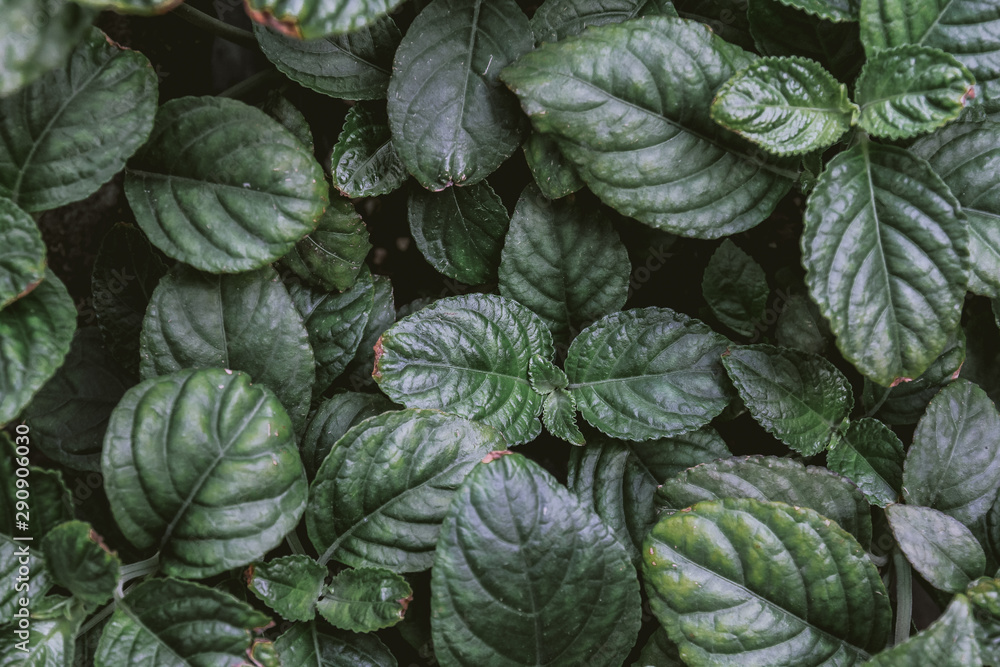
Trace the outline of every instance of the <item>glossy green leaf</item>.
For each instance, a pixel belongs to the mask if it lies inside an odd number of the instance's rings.
[[[774,502],[733,498],[697,504],[692,510],[662,517],[649,533],[643,545],[644,579],[652,610],[680,648],[680,655],[688,665],[740,664],[745,665],[858,665],[886,645],[892,618],[888,597],[877,570],[856,540],[836,524],[812,510]]]
[[[937,589],[952,593],[961,592],[974,580],[984,574],[985,554],[971,531],[956,519],[932,508],[914,505],[891,504],[885,510],[894,537],[907,559],[924,579]]]
[[[317,604],[317,611],[334,627],[357,632],[370,632],[395,625],[402,620],[412,596],[412,589],[405,579],[392,571],[380,568],[360,568],[345,570],[334,576]]]
[[[343,127],[331,156],[331,170],[334,185],[339,191],[352,198],[375,196],[386,194],[400,187],[406,179],[408,174],[393,145],[386,115],[382,109],[358,103],[348,111]]]
[[[302,112],[277,88],[269,91],[264,101],[259,106],[265,113],[277,121],[288,130],[311,152],[315,152],[315,147],[311,127]]]
[[[5,434],[0,437],[0,456],[4,457],[0,464],[0,533],[20,538],[29,537],[35,544],[53,528],[73,518],[73,502],[60,471],[27,465],[27,478],[22,479],[17,473],[18,468],[25,468],[35,444],[35,432],[32,428],[26,435],[13,435],[13,441]],[[26,522],[27,528],[20,523]]]
[[[849,22],[858,20],[858,6],[856,0],[782,0],[783,4],[790,6],[812,15],[834,22]]]
[[[297,242],[290,252],[281,258],[281,263],[305,281],[327,290],[345,291],[352,286],[361,271],[365,258],[372,247],[366,225],[349,200],[339,197],[331,197],[331,202],[322,216],[315,230]]]
[[[970,280],[968,290],[992,298],[1000,298],[1000,194],[997,190],[997,171],[1000,164],[1000,123],[957,123],[914,143],[911,149],[913,153],[928,160],[931,166],[951,189],[960,203],[969,223]]]
[[[537,43],[554,42],[579,34],[589,27],[621,22],[642,16],[651,15],[678,16],[671,3],[645,0],[545,0],[534,13],[531,19],[531,25]]]
[[[263,563],[254,563],[247,571],[246,578],[248,587],[258,599],[284,618],[291,621],[309,621],[315,617],[316,603],[321,594],[328,569],[307,556],[299,554],[277,558]]]
[[[681,660],[677,645],[671,641],[665,629],[659,627],[651,635],[643,648],[638,660],[632,664],[632,667],[683,667],[685,663]]]
[[[307,486],[289,417],[272,392],[242,373],[216,369],[182,371],[151,379],[129,390],[111,416],[102,457],[103,483],[116,521],[125,536],[139,549],[158,546],[162,570],[171,575],[197,578],[206,577],[252,562],[277,545],[297,524],[306,506]]]
[[[645,308],[610,314],[581,332],[570,345],[565,365],[571,391],[585,420],[609,435],[628,440],[643,440],[680,435],[705,425],[726,407],[732,395],[720,358],[727,345],[727,340],[699,321],[666,308]]]
[[[556,140],[549,135],[532,131],[522,146],[526,161],[536,184],[544,195],[551,199],[558,199],[581,189],[585,186],[572,163],[563,156]]]
[[[94,311],[108,351],[125,369],[135,376],[139,376],[139,341],[142,325],[151,295],[168,268],[159,252],[154,249],[140,230],[132,226],[117,224],[105,235],[95,260],[91,283]]]
[[[4,240],[4,245],[0,250],[0,310],[27,293],[37,285],[44,277],[46,262],[46,248],[38,228],[31,216],[8,199],[0,197],[0,235]]]
[[[535,353],[550,359],[554,353],[552,338],[542,321],[525,307],[512,300],[493,295],[476,294],[442,299],[395,324],[381,336],[373,376],[390,399],[408,407],[435,408],[458,414],[494,427],[513,445],[531,441],[539,434],[542,396],[532,389],[528,379],[529,361]]]
[[[320,165],[292,133],[258,109],[232,99],[213,97],[190,97],[171,100],[160,107],[150,139],[128,163],[125,180],[125,194],[139,224],[152,243],[170,257],[209,272],[237,272],[262,267],[290,251],[297,241],[314,230],[327,202],[326,185]]]
[[[903,424],[915,424],[923,414],[930,401],[945,385],[957,378],[965,358],[966,350],[966,339],[961,329],[957,329],[942,353],[921,376],[909,382],[902,383],[888,390],[888,394],[877,413],[878,419],[890,425]]]
[[[995,435],[1000,432],[1000,414],[982,389],[967,380],[958,379],[941,390],[930,403],[924,416],[918,424],[904,465],[903,494],[908,504],[931,507],[950,515],[966,525],[970,525],[984,515],[992,504],[1000,486],[1000,442]]]
[[[806,456],[812,456],[827,448],[837,431],[846,420],[853,406],[853,396],[849,382],[832,363],[820,356],[767,345],[732,347],[721,360],[729,376],[751,414],[762,426],[790,447]]]
[[[45,562],[39,549],[33,547],[29,541],[16,541],[5,535],[0,535],[0,574],[6,584],[0,590],[0,614],[7,622],[19,617],[14,614],[25,606],[20,604],[20,599],[24,598],[29,602],[27,613],[30,613],[31,598],[40,599],[51,585],[51,576],[45,568]],[[29,570],[27,575],[18,571],[23,565]],[[30,594],[26,599],[25,594]],[[24,559],[28,562],[20,562]]]
[[[7,96],[37,79],[49,70],[63,65],[76,45],[87,36],[97,12],[66,0],[3,0],[3,21],[0,25],[0,97]]]
[[[71,521],[60,525],[49,532],[39,545],[46,561],[47,568],[56,584],[65,588],[76,598],[90,605],[100,605],[111,598],[118,581],[121,563],[119,558],[107,550],[100,538],[86,522]]]
[[[397,7],[402,0],[311,0],[307,2],[294,2],[290,0],[246,0],[246,11],[253,20],[281,32],[289,37],[304,40],[316,40],[321,37],[358,33],[379,23],[385,15]]]
[[[102,633],[95,658],[95,667],[158,667],[165,665],[241,664],[251,644],[253,630],[268,625],[268,617],[226,593],[197,584],[169,578],[148,580],[139,584],[121,601],[116,601],[116,609]]]
[[[439,193],[433,193],[417,187],[411,189],[407,206],[407,212],[411,233],[420,252],[435,269],[447,276],[471,285],[481,284],[496,278],[504,238],[511,220],[501,200],[487,183],[483,182],[461,188],[451,188]]]
[[[402,410],[385,413],[359,423],[340,439],[322,464],[312,485],[306,520],[310,539],[324,562],[332,558],[353,566],[380,566],[397,572],[420,571],[430,567],[441,523],[453,494],[469,470],[490,451],[504,449],[506,445],[498,432],[488,426],[436,411]]]
[[[396,659],[374,634],[354,634],[336,631],[332,632],[320,628],[317,623],[296,623],[275,641],[275,647],[281,659],[281,667],[397,667]]]
[[[512,453],[475,467],[456,493],[441,531],[432,574],[432,629],[435,653],[443,665],[565,665],[620,666],[634,643],[640,624],[639,585],[626,551],[597,516],[537,463]]]
[[[140,345],[142,377],[146,379],[188,368],[220,367],[248,372],[254,381],[267,385],[283,403],[298,433],[304,427],[316,376],[314,355],[302,317],[274,269],[267,267],[254,271],[232,275],[215,275],[199,272],[185,265],[179,265],[162,279],[152,295],[144,322]]]
[[[380,99],[385,98],[392,66],[392,55],[401,40],[401,34],[392,18],[385,17],[355,31],[323,38],[304,40],[286,36],[257,24],[253,29],[262,51],[277,68],[291,79],[313,90],[333,97],[354,100]]]
[[[522,193],[513,213],[500,260],[499,277],[499,293],[527,306],[545,322],[557,340],[569,340],[580,327],[622,308],[628,296],[631,267],[627,251],[615,228],[598,207],[571,198],[552,202],[535,186],[529,185]]]
[[[529,380],[532,387],[535,391],[543,395],[547,395],[561,389],[565,389],[568,385],[568,379],[563,370],[550,361],[537,354],[531,358],[529,366]]]
[[[704,272],[701,285],[702,293],[712,312],[721,323],[740,334],[749,337],[763,320],[769,294],[768,284],[763,270],[752,257],[733,243],[730,239],[725,239],[712,256]]]
[[[750,56],[698,24],[686,20],[657,17],[592,28],[581,35],[533,50],[504,71],[503,80],[517,93],[536,130],[551,133],[590,189],[606,204],[649,225],[685,236],[715,238],[748,229],[764,220],[791,185],[784,166],[753,157],[751,147],[710,120],[708,113],[715,91],[734,74],[751,63]]]
[[[108,420],[112,411],[129,387],[135,383],[104,350],[100,333],[94,326],[76,331],[68,354],[63,364],[33,398],[24,411],[24,418],[31,426],[33,444],[48,457],[66,466],[79,470],[99,470],[101,449]]]
[[[949,336],[958,325],[968,277],[968,225],[954,196],[926,162],[899,148],[865,142],[831,159],[808,200],[801,243],[807,283],[812,297],[831,326],[842,354],[862,373],[882,386],[921,375],[943,351]]]
[[[0,311],[0,425],[7,424],[15,418],[44,384],[55,374],[69,351],[76,324],[76,308],[64,285],[50,270],[46,270],[45,279],[27,295]]]
[[[891,429],[878,420],[866,418],[851,423],[847,431],[836,440],[827,452],[827,465],[829,469],[852,481],[872,504],[882,507],[899,500],[902,486],[904,450],[902,443]]]
[[[628,550],[634,562],[638,562],[643,538],[656,521],[657,513],[653,500],[658,486],[690,467],[731,456],[725,443],[714,429],[710,426],[672,438],[640,443],[625,442],[590,433],[586,448],[573,448],[570,457],[567,485],[587,506],[592,507]]]
[[[857,81],[855,96],[860,107],[859,126],[873,135],[895,139],[912,137],[932,131],[957,118],[965,105],[965,101],[974,83],[971,73],[952,56],[937,49],[912,45],[907,45],[877,52],[869,58]]]
[[[369,316],[367,325],[356,355],[346,372],[350,379],[351,389],[358,390],[364,388],[377,389],[373,375],[373,369],[376,359],[376,346],[381,336],[396,320],[394,293],[391,281],[387,276],[377,275],[374,279],[374,306]]]
[[[900,644],[881,652],[866,664],[873,667],[895,667],[930,664],[940,667],[963,667],[981,664],[980,649],[975,640],[975,623],[972,608],[966,595],[957,595],[950,602],[942,615],[929,626]]]
[[[780,311],[775,326],[775,336],[778,346],[786,348],[793,348],[808,353],[821,354],[827,348],[830,336],[829,328],[815,304],[805,295],[794,294],[781,296]],[[780,307],[776,301],[775,309]]]
[[[542,420],[547,431],[553,435],[572,444],[581,446],[587,444],[576,422],[576,416],[577,408],[575,400],[570,392],[565,389],[557,389],[545,396],[543,403]]]
[[[75,664],[74,647],[74,639],[85,616],[80,605],[72,606],[73,602],[61,596],[50,596],[32,601],[30,627],[26,632],[28,637],[22,641],[12,626],[8,627],[6,632],[0,638],[0,663],[6,666],[45,667],[70,667]]]
[[[392,410],[397,407],[382,395],[356,392],[339,392],[322,402],[312,416],[300,443],[300,450],[307,473],[312,478],[337,441],[352,427],[370,417]]]
[[[804,58],[766,58],[756,61],[727,82],[717,93],[711,108],[712,118],[721,125],[761,145],[768,151],[782,155],[805,153],[832,145],[851,127],[857,108],[848,98],[846,86],[839,82],[818,63]]]

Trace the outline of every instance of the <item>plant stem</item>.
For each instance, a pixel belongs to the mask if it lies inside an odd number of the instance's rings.
[[[159,564],[159,554],[158,552],[150,558],[140,561],[122,566],[120,570],[120,583],[123,584],[133,579],[146,576],[157,571]]]
[[[112,602],[103,607],[101,610],[96,613],[78,630],[77,634],[78,638],[83,636],[111,614],[116,604]]]
[[[912,619],[912,574],[910,565],[897,545],[893,551],[893,567],[895,574],[896,596],[896,618],[894,640],[894,645],[900,644],[909,637]]]
[[[301,542],[296,534],[293,530],[287,534],[285,539],[291,550],[296,555],[305,553]]]
[[[172,13],[198,28],[204,30],[233,43],[251,49],[258,49],[258,42],[252,33],[228,24],[194,8],[190,5],[185,3],[177,6]]]
[[[283,75],[275,69],[266,69],[252,75],[228,88],[216,96],[237,99],[249,97],[259,90],[268,90],[273,84],[283,80]]]

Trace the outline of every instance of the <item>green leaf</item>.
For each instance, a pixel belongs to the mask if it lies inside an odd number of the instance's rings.
[[[975,582],[967,589],[966,594],[972,605],[973,616],[976,627],[976,636],[984,664],[995,664],[1000,656],[998,655],[1000,630],[1000,580],[983,578]],[[968,659],[967,664],[975,663],[975,659]],[[955,633],[948,633],[948,639],[954,637]]]
[[[43,211],[86,198],[125,166],[125,162],[149,137],[157,104],[157,78],[148,60],[140,52],[118,48],[98,29],[92,29],[86,38],[74,51],[64,68],[51,71],[23,90],[0,100],[0,196],[8,197],[28,212]]]
[[[553,435],[572,444],[581,446],[587,444],[576,422],[576,416],[577,408],[576,403],[571,393],[565,389],[557,389],[545,396],[543,403],[542,420],[546,429]]]
[[[852,22],[858,20],[858,3],[854,0],[781,0],[783,4],[832,22]]]
[[[76,45],[89,34],[91,24],[97,15],[96,11],[65,0],[5,0],[3,5],[4,19],[0,27],[0,98],[7,96],[37,79],[46,72],[64,64]]]
[[[300,450],[307,473],[312,479],[337,441],[352,427],[370,417],[395,409],[397,406],[380,394],[371,394],[355,392],[339,392],[322,402],[312,416],[300,443]]]
[[[268,624],[269,618],[226,593],[197,584],[169,578],[148,580],[139,584],[121,601],[116,602],[116,609],[102,633],[95,658],[95,667],[157,667],[164,665],[241,664],[251,644],[252,631]]]
[[[15,419],[40,388],[55,374],[69,351],[76,324],[77,313],[73,301],[62,282],[50,270],[46,270],[44,280],[28,294],[0,311],[0,425],[5,425]]]
[[[359,568],[344,570],[334,577],[323,592],[323,596],[317,604],[317,609],[322,616],[335,627],[356,632],[370,632],[395,625],[402,620],[412,596],[412,589],[405,579],[396,573],[380,568]]]
[[[927,506],[942,511],[966,525],[971,525],[989,510],[1000,486],[1000,442],[995,435],[1000,432],[1000,414],[982,389],[967,380],[958,379],[941,390],[930,403],[924,416],[918,424],[904,464],[903,494],[907,504]]]
[[[531,25],[537,43],[554,42],[582,33],[588,27],[621,22],[641,16],[652,15],[678,16],[670,2],[661,3],[647,0],[545,0],[534,13],[531,20]]]
[[[434,0],[417,15],[396,51],[388,92],[388,113],[394,144],[406,168],[425,188],[438,191],[453,185],[467,185],[480,182],[488,176],[521,145],[526,125],[518,111],[516,100],[499,82],[498,75],[505,66],[533,47],[533,37],[529,21],[514,0]]]
[[[801,154],[833,145],[851,126],[858,108],[849,100],[846,86],[839,82],[817,62],[803,58],[766,58],[756,61],[727,82],[717,93],[711,108],[711,116],[716,122],[779,155]]]
[[[418,187],[411,188],[407,206],[407,214],[411,233],[421,253],[435,269],[449,277],[471,285],[481,284],[496,278],[504,237],[511,221],[500,198],[486,181],[462,188],[451,188],[439,193],[432,193]]]
[[[374,634],[354,634],[336,631],[332,633],[319,628],[316,622],[310,623],[296,623],[276,640],[274,645],[281,659],[281,667],[396,667],[397,660]]]
[[[853,406],[853,397],[850,385],[841,372],[827,360],[817,355],[766,345],[731,347],[722,360],[731,380],[754,419],[788,446],[806,456],[815,455],[828,447],[840,427],[846,420]]]
[[[992,298],[1000,298],[1000,195],[997,191],[996,165],[1000,162],[1000,123],[957,123],[917,141],[910,150],[915,154],[926,159],[934,170],[953,191],[969,221],[970,291]]]
[[[594,509],[629,552],[633,561],[638,563],[643,538],[658,518],[653,498],[659,486],[688,468],[717,459],[729,457],[730,453],[724,441],[712,427],[707,427],[672,438],[640,443],[632,443],[612,439],[602,435],[590,435],[586,448],[573,448],[570,454],[567,486],[588,506]]]
[[[24,434],[15,435],[13,443],[5,433],[0,439],[0,487],[0,533],[21,538],[28,537],[37,540],[43,537],[53,528],[73,518],[73,502],[60,471],[28,466],[31,447],[36,444],[34,429]],[[16,469],[26,467],[27,477],[23,478],[17,474]],[[27,528],[18,524],[22,521],[28,524]]]
[[[79,521],[69,521],[51,530],[39,544],[46,561],[47,568],[56,584],[65,588],[76,598],[90,605],[101,605],[112,597],[119,578],[121,562],[117,556],[107,550],[100,538],[87,523]]]
[[[563,370],[550,361],[537,354],[531,358],[529,366],[529,380],[532,387],[535,391],[543,395],[547,395],[561,389],[565,389],[568,385],[568,379]]]
[[[932,664],[938,667],[963,667],[970,665],[981,664],[980,649],[975,640],[975,625],[973,610],[966,595],[957,595],[950,602],[942,615],[929,626],[903,642],[878,654],[866,664],[872,667],[898,667],[902,666]]]
[[[829,329],[818,309],[808,296],[797,294],[788,295],[778,294],[783,300],[775,327],[775,337],[780,347],[797,349],[809,353],[820,354],[825,351],[830,335]],[[775,308],[779,307],[776,302]]]
[[[513,213],[500,260],[499,289],[502,295],[516,300],[528,307],[544,321],[558,341],[569,340],[581,326],[621,309],[628,296],[631,267],[627,251],[615,228],[597,206],[571,198],[551,202],[536,186],[529,185],[522,193]]]
[[[831,326],[841,352],[861,373],[883,386],[920,375],[938,358],[959,322],[968,277],[968,225],[954,196],[926,162],[899,148],[863,142],[831,160],[808,199],[801,243],[807,283],[812,297]]]
[[[0,592],[0,614],[8,623],[31,612],[30,602],[32,598],[40,600],[51,585],[51,576],[45,567],[45,562],[39,549],[33,549],[31,543],[26,541],[16,541],[5,535],[0,535],[0,575],[5,583]],[[18,570],[25,565],[28,570],[28,576]],[[29,606],[20,605],[21,598],[29,601]],[[8,627],[4,634],[13,635]],[[25,610],[22,614],[14,615],[21,609]],[[26,592],[31,594],[25,597]]]
[[[74,653],[74,640],[85,615],[79,606],[66,608],[71,603],[69,599],[58,596],[51,596],[40,599],[32,605],[30,625],[25,640],[17,636],[13,628],[9,627],[0,640],[0,665],[22,665],[29,667],[68,667],[77,664]]]
[[[156,286],[168,270],[161,254],[152,247],[142,232],[135,227],[119,223],[109,230],[102,242],[95,261],[91,281],[94,311],[108,350],[119,363],[134,376],[139,376],[139,340],[143,322],[150,298]]]
[[[292,249],[280,260],[282,264],[305,281],[327,290],[344,291],[351,287],[358,277],[371,246],[366,225],[349,200],[335,196],[320,219],[316,229],[296,243]]]
[[[456,493],[441,531],[432,573],[432,634],[438,660],[447,665],[526,664],[556,664],[619,667],[630,652],[640,625],[639,585],[627,552],[595,514],[535,462],[512,453],[475,467]]]
[[[877,570],[856,540],[833,522],[810,509],[793,507],[782,503],[733,498],[696,504],[691,511],[665,516],[652,528],[643,545],[644,579],[652,610],[680,648],[680,654],[688,665],[708,665],[723,662],[746,665],[792,665],[859,664],[886,645],[892,618],[888,597]]]
[[[937,49],[911,45],[907,45],[877,52],[868,59],[857,81],[855,95],[860,108],[859,126],[873,135],[895,139],[912,137],[932,131],[957,118],[960,114],[975,82],[970,72],[952,56]]]
[[[262,563],[255,563],[246,571],[247,586],[258,599],[284,618],[291,621],[308,621],[314,619],[316,603],[322,592],[328,569],[307,556],[299,554],[281,557]]]
[[[230,273],[259,268],[289,252],[297,241],[314,230],[327,202],[326,185],[320,165],[292,133],[258,109],[232,99],[212,97],[190,97],[171,100],[159,108],[151,138],[129,162],[124,184],[126,196],[139,224],[152,243],[169,256],[207,272]]]
[[[392,55],[401,40],[401,34],[392,18],[385,17],[355,31],[323,38],[304,40],[286,36],[257,24],[253,28],[262,52],[282,72],[292,80],[320,93],[338,98],[354,100],[385,99],[392,66]]]
[[[890,425],[903,424],[915,424],[923,414],[930,401],[945,385],[957,378],[965,358],[966,340],[963,331],[959,327],[950,338],[946,348],[942,353],[921,376],[909,382],[901,383],[888,390],[888,395],[876,414],[879,419]]]
[[[862,494],[851,482],[820,466],[806,466],[796,461],[768,456],[750,456],[729,458],[697,465],[664,482],[656,493],[656,505],[671,510],[681,510],[702,501],[729,498],[751,498],[763,501],[775,501],[808,508],[834,521],[867,549],[873,540],[869,506]]]
[[[582,179],[604,203],[647,224],[685,236],[716,238],[752,228],[766,217],[792,185],[784,166],[753,157],[751,146],[712,122],[708,113],[715,91],[739,70],[751,64],[751,55],[723,41],[704,26],[686,20],[656,17],[593,28],[579,36],[544,46],[526,55],[504,71],[503,79],[518,95],[536,130],[553,134],[565,156],[576,166]]]
[[[323,462],[312,485],[306,519],[309,536],[324,563],[332,557],[351,566],[380,566],[399,572],[421,571],[430,567],[441,524],[453,493],[470,469],[490,451],[506,448],[502,437],[492,428],[454,415],[424,410],[402,410],[385,413],[359,423],[344,435]]]
[[[827,452],[827,465],[829,469],[852,481],[872,504],[883,507],[898,500],[902,491],[904,448],[898,437],[890,428],[878,420],[866,418],[851,423],[849,429],[835,441]]]
[[[153,293],[144,323],[140,345],[142,378],[146,379],[188,368],[218,367],[248,372],[254,380],[267,386],[283,403],[298,433],[304,428],[316,375],[314,355],[302,317],[273,268],[267,267],[251,272],[229,275],[215,275],[199,272],[186,265],[179,265],[162,279]]]
[[[563,155],[556,140],[549,135],[532,131],[522,146],[527,164],[532,174],[534,181],[545,196],[551,199],[558,199],[581,189],[584,185],[575,168]]]
[[[112,411],[129,387],[136,384],[104,350],[100,333],[95,327],[89,327],[76,332],[64,363],[32,399],[24,411],[23,417],[31,426],[34,444],[49,458],[73,469],[99,471],[100,467],[100,454],[108,420]]]
[[[43,279],[46,265],[46,249],[37,225],[28,214],[8,199],[0,197],[0,235],[4,240],[4,245],[0,252],[0,310],[30,291]]]
[[[538,419],[542,406],[542,396],[532,389],[528,379],[529,362],[534,354],[550,359],[554,353],[552,338],[542,321],[526,308],[512,300],[493,295],[473,294],[442,299],[398,322],[383,334],[378,345],[373,376],[390,399],[408,407],[441,409],[493,426],[513,445],[532,441],[542,429]]]
[[[956,519],[932,508],[914,505],[890,504],[885,510],[893,535],[907,559],[925,580],[939,590],[952,593],[962,592],[973,580],[983,575],[985,566],[985,553],[970,530]]]
[[[301,40],[316,40],[323,37],[359,33],[368,28],[372,28],[400,4],[403,0],[311,0],[307,2],[294,2],[290,0],[246,0],[246,12],[253,20],[293,38]]]
[[[570,382],[569,387],[585,419],[608,435],[628,440],[643,440],[680,435],[705,425],[727,406],[732,396],[719,358],[727,346],[727,340],[699,321],[666,308],[644,308],[611,314],[582,331],[569,347],[565,370]]]
[[[677,645],[671,641],[665,629],[661,626],[655,630],[643,648],[638,660],[631,667],[682,667],[686,664],[681,660]]]
[[[128,391],[111,416],[102,457],[104,485],[116,521],[125,536],[140,550],[158,546],[162,571],[175,576],[203,578],[252,562],[277,545],[299,521],[307,501],[307,485],[288,415],[272,392],[260,384],[252,385],[246,374],[219,369],[185,370],[145,381]]]
[[[279,89],[269,91],[263,103],[258,106],[268,115],[279,122],[282,126],[291,131],[296,138],[306,147],[309,152],[315,152],[315,147],[311,127],[303,114]]]
[[[331,170],[334,186],[342,193],[353,198],[383,195],[393,191],[403,184],[408,174],[392,142],[386,114],[379,108],[358,103],[349,110],[331,156]]]
[[[132,14],[150,16],[164,14],[179,5],[184,0],[79,0],[79,4],[86,6],[91,6],[101,9],[108,9],[120,14]]]
[[[396,320],[396,314],[393,287],[388,276],[374,276],[374,306],[368,320],[357,354],[346,372],[349,376],[352,390],[359,390],[364,387],[374,389],[373,369],[376,359],[375,348],[381,336]]]
[[[764,271],[754,259],[727,238],[717,249],[710,259],[703,275],[701,289],[711,311],[720,322],[734,331],[748,337],[752,336],[758,324],[762,322],[769,294],[768,285]]]

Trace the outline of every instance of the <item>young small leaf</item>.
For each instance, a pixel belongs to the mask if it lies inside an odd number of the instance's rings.
[[[339,197],[332,197],[330,204],[322,216],[315,230],[297,242],[293,248],[280,260],[282,264],[308,283],[330,291],[344,291],[352,286],[362,269],[364,260],[372,246],[366,225],[349,200]]]
[[[69,521],[51,530],[39,544],[54,582],[66,589],[77,599],[94,606],[102,604],[111,598],[118,581],[121,563],[118,557],[107,550],[100,538],[87,523],[79,521]]]
[[[322,402],[311,417],[300,443],[300,448],[303,460],[308,476],[312,478],[336,443],[352,427],[368,418],[398,408],[383,395],[354,392],[339,392]]]
[[[328,569],[307,556],[298,554],[278,558],[262,563],[256,563],[250,566],[246,573],[246,585],[254,594],[269,607],[284,618],[291,621],[309,621],[315,617],[316,603],[321,594]]]
[[[543,404],[542,421],[549,433],[572,444],[581,446],[587,444],[576,422],[577,407],[572,394],[565,389],[557,389],[545,396]]]
[[[316,606],[318,612],[334,627],[355,632],[371,632],[398,624],[403,618],[407,607],[412,597],[412,589],[405,579],[392,571],[380,568],[346,569],[334,577],[324,591]]]
[[[893,535],[907,559],[918,573],[934,587],[944,592],[955,593],[963,591],[973,581],[984,574],[985,554],[971,531],[957,520],[932,508],[913,505],[891,504],[885,510]]]
[[[898,500],[902,490],[904,449],[898,437],[891,429],[878,420],[866,418],[851,423],[847,431],[837,438],[827,452],[827,465],[829,469],[852,481],[872,504],[883,507]]]
[[[547,395],[561,389],[566,389],[568,382],[565,372],[553,363],[542,356],[536,354],[531,358],[529,368],[529,378],[532,388],[537,392],[543,395]]]
[[[0,237],[5,240],[0,252],[0,310],[30,291],[44,278],[46,262],[46,249],[37,225],[29,215],[10,200],[0,197]]]
[[[339,191],[352,198],[376,196],[386,194],[400,187],[407,177],[406,169],[400,159],[392,142],[386,114],[383,110],[358,103],[348,111],[343,128],[332,151],[330,168],[334,185]]]
[[[758,324],[762,323],[769,293],[765,272],[751,257],[727,238],[712,255],[703,275],[702,292],[712,312],[722,324],[747,337],[752,336]]]

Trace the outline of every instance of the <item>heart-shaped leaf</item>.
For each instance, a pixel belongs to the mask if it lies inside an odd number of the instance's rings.
[[[397,661],[386,646],[373,634],[357,634],[321,629],[315,621],[310,623],[297,623],[275,640],[274,646],[280,657],[282,667],[396,667]]]
[[[532,131],[522,146],[525,158],[535,183],[543,194],[551,199],[558,199],[581,189],[584,185],[572,163],[563,156],[556,140],[549,135]]]
[[[985,554],[971,531],[956,519],[932,508],[913,505],[892,504],[885,508],[886,516],[896,540],[907,559],[926,581],[939,590],[952,593],[963,591],[974,580],[983,575],[985,566]]]
[[[297,554],[274,559],[263,563],[254,563],[246,572],[247,586],[257,597],[285,619],[293,621],[309,621],[315,617],[315,609],[317,600],[321,594],[328,569],[305,555]]]
[[[44,277],[46,262],[46,249],[37,225],[29,215],[8,199],[0,197],[0,235],[4,240],[4,244],[0,251],[0,310],[27,293],[37,285]]]
[[[334,627],[357,632],[370,632],[395,625],[403,619],[407,607],[412,597],[412,589],[405,579],[392,571],[380,568],[346,569],[333,577],[316,606],[319,613]]]
[[[87,523],[79,521],[69,521],[51,530],[39,544],[48,568],[55,583],[70,591],[74,597],[90,605],[100,605],[111,598],[120,576],[120,559],[105,547],[100,538]]]
[[[704,272],[701,286],[703,295],[712,312],[721,323],[733,330],[749,338],[762,323],[769,293],[768,285],[764,271],[751,256],[734,244],[730,239],[726,239],[713,254]]]
[[[245,271],[265,265],[287,253],[299,239],[314,230],[327,202],[326,186],[321,167],[294,135],[260,110],[232,99],[213,97],[189,97],[169,101],[159,108],[152,134],[140,151],[129,161],[125,182],[125,193],[138,222],[150,241],[167,255],[205,271],[220,273]]]
[[[356,392],[339,392],[322,402],[312,416],[300,443],[300,448],[307,474],[312,478],[337,441],[352,427],[368,418],[398,408],[394,404],[382,395]]]
[[[902,665],[934,664],[943,667],[947,666],[962,667],[969,665],[983,664],[979,646],[976,640],[976,628],[973,608],[965,595],[957,595],[950,602],[942,615],[929,626],[901,643],[878,654],[865,665],[872,667],[895,667]]]
[[[117,523],[126,537],[139,549],[159,547],[161,568],[170,575],[198,578],[207,577],[260,558],[296,526],[305,508],[308,489],[288,415],[272,392],[261,384],[251,384],[248,375],[221,369],[185,370],[148,380],[128,391],[111,416],[102,457],[104,487]]]
[[[403,184],[408,174],[393,145],[386,115],[383,110],[363,104],[357,104],[348,111],[342,131],[332,151],[330,169],[335,187],[347,196],[355,198],[383,195],[393,191]]]
[[[315,230],[297,242],[290,252],[281,258],[281,263],[305,281],[329,291],[344,291],[351,287],[359,276],[371,246],[366,225],[349,200],[335,196],[322,216]]]
[[[301,40],[316,40],[325,36],[359,32],[373,25],[398,6],[402,0],[310,0],[306,2],[293,2],[289,0],[246,0],[246,11],[253,20],[279,31],[287,36]]]
[[[890,428],[878,420],[865,418],[851,423],[846,433],[841,434],[827,452],[827,465],[829,469],[852,481],[872,504],[882,507],[897,501],[902,490],[904,449],[898,437]]]
[[[455,495],[441,531],[432,572],[432,631],[435,650],[442,664],[477,666],[489,664],[563,664],[619,667],[634,643],[640,624],[639,585],[626,551],[596,515],[540,466],[518,454],[509,454],[475,467]],[[497,627],[506,628],[503,634],[492,630]]]

